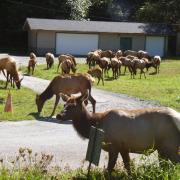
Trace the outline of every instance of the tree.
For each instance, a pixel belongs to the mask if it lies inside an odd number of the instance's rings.
[[[144,4],[137,10],[136,16],[137,20],[151,22],[169,23],[176,23],[180,18],[180,0],[157,0],[159,1],[151,0],[146,0]]]
[[[71,10],[70,15],[70,17],[69,18],[73,20],[82,20],[87,18],[88,10],[91,4],[90,0],[67,0],[67,5],[69,5]]]

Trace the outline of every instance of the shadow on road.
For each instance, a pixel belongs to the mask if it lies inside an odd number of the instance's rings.
[[[72,121],[71,120],[67,121],[64,121],[58,120],[54,117],[48,117],[50,116],[46,117],[40,116],[38,112],[31,112],[33,113],[29,113],[29,115],[33,116],[36,120],[46,122],[48,122],[60,124],[72,124]]]

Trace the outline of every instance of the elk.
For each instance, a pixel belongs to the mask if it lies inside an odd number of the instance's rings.
[[[28,72],[29,75],[32,70],[32,76],[34,74],[34,70],[37,63],[36,59],[30,59],[28,63],[28,68],[27,66]]]
[[[98,79],[97,86],[99,83],[101,78],[102,82],[102,83],[104,87],[104,82],[103,73],[102,69],[98,67],[99,68],[93,68],[88,70],[87,73],[91,75],[93,77],[99,78]]]
[[[77,64],[76,61],[74,57],[74,56],[67,54],[63,54],[58,57],[59,63],[58,62],[57,73],[59,70],[60,64],[65,60],[69,59],[74,65],[74,68]]]
[[[96,101],[91,95],[91,84],[94,79],[88,74],[89,75],[83,74],[74,74],[76,75],[71,75],[57,76],[53,78],[53,79],[45,90],[40,95],[36,95],[36,103],[39,114],[41,112],[44,104],[48,99],[52,98],[53,95],[56,95],[56,98],[52,114],[50,115],[53,116],[55,112],[55,111],[60,99],[60,93],[66,94],[69,95],[79,93],[84,94],[87,92],[89,92],[89,101],[92,103],[93,107],[93,112],[95,112],[95,107]]]
[[[21,82],[23,79],[24,78],[20,79],[19,76],[15,60],[13,57],[9,56],[6,57],[4,57],[0,59],[0,72],[2,69],[3,73],[4,74],[5,74],[4,71],[5,70],[7,71],[6,80],[7,78],[5,88],[7,88],[9,80],[10,82],[11,80],[11,86],[13,82],[13,88],[14,86],[14,81],[16,85],[19,90],[21,86]]]
[[[86,94],[79,97],[73,98],[73,102],[71,97],[66,99],[66,103],[63,110],[55,117],[58,119],[64,121],[68,120],[72,120],[74,127],[80,136],[84,138],[89,138],[90,131],[90,127],[94,126],[103,130],[104,132],[104,144],[103,149],[109,153],[108,170],[111,173],[116,163],[119,153],[121,154],[125,168],[130,172],[130,158],[129,153],[144,153],[150,149],[157,150],[161,158],[169,159],[176,163],[180,162],[180,154],[178,153],[180,145],[180,113],[179,113],[172,109],[164,107],[154,108],[149,108],[129,110],[125,110],[121,109],[117,110],[113,109],[100,113],[95,113],[91,114],[85,106],[84,101],[88,98],[87,94]]]
[[[55,57],[54,56],[52,53],[46,53],[45,57],[46,56],[47,69],[49,69],[53,66]]]
[[[76,71],[76,69],[74,63],[69,59],[64,60],[61,64],[62,75],[63,74],[69,74],[70,72],[71,69],[73,73],[75,73]]]

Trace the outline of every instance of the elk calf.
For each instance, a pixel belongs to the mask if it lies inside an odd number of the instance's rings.
[[[104,84],[103,74],[102,70],[99,68],[91,68],[93,69],[89,69],[87,73],[91,75],[93,77],[99,78],[98,79],[97,86],[99,83],[101,78],[103,86],[104,86]]]

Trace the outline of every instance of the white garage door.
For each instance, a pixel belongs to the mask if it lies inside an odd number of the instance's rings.
[[[56,36],[56,54],[62,54],[67,53],[75,55],[87,55],[88,52],[93,50],[98,49],[98,35],[96,34],[73,34],[61,33],[57,33]]]
[[[150,36],[146,37],[146,51],[150,53],[150,55],[155,56],[153,55],[158,55],[162,57],[163,55],[164,57],[164,46],[165,48],[164,44],[165,42],[164,37],[157,37],[153,36]]]

